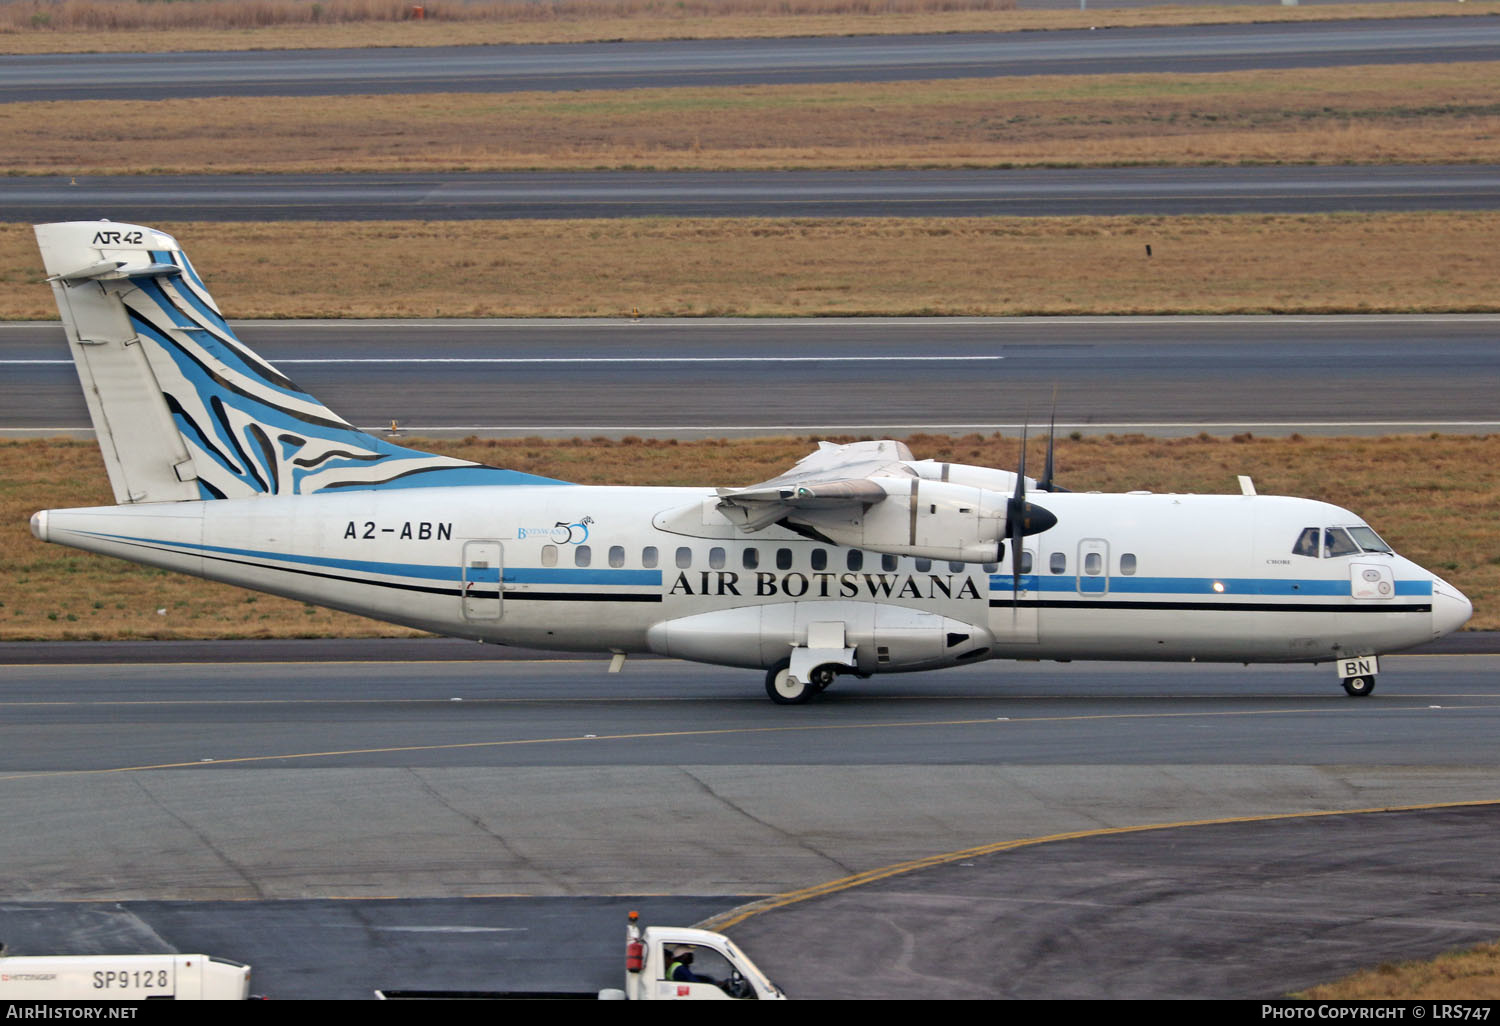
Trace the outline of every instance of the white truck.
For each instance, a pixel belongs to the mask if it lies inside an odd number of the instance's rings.
[[[707,930],[669,927],[640,927],[636,913],[631,912],[627,932],[625,989],[621,991],[604,991],[599,994],[600,999],[655,1000],[713,1000],[722,999],[785,1000],[785,995],[727,936]],[[681,978],[683,965],[694,979]]]
[[[249,997],[250,967],[238,962],[196,954],[0,956],[0,1001],[138,1001],[152,999],[198,1000],[202,999],[243,1000]]]
[[[377,990],[377,999],[569,999],[632,1000],[785,1000],[786,996],[726,935],[694,928],[640,927],[637,913],[631,911],[627,928],[624,989],[609,988],[598,992]]]

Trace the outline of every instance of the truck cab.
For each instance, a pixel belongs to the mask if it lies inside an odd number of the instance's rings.
[[[785,995],[727,936],[706,930],[672,927],[640,927],[633,911],[627,932],[625,989],[622,993],[607,995],[632,1000],[785,1000]]]

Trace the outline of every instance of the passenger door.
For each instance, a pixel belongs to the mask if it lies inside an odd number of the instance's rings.
[[[462,600],[462,616],[467,621],[488,621],[501,619],[502,613],[502,545],[497,541],[469,541],[464,544],[461,574]]]
[[[1102,595],[1108,592],[1109,578],[1109,545],[1104,539],[1084,539],[1078,545],[1077,588],[1080,594]]]

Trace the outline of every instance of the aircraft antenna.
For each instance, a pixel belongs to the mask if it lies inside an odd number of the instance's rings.
[[[1057,386],[1054,385],[1051,410],[1049,418],[1049,427],[1047,447],[1043,475],[1039,485],[1039,490],[1049,492],[1053,491],[1055,425],[1055,419],[1057,400]]]
[[[1068,489],[1057,487],[1054,480],[1055,415],[1056,413],[1058,389],[1054,384],[1051,413],[1049,420],[1049,430],[1046,456],[1043,475],[1038,485],[1039,490],[1050,493],[1068,491]]]

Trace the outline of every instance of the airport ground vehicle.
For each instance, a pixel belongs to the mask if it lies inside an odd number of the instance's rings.
[[[136,1001],[154,999],[196,1000],[200,999],[243,1000],[249,996],[250,967],[241,963],[199,954],[137,954],[133,955],[40,955],[0,956],[0,1001]]]
[[[598,992],[518,991],[432,991],[402,990],[376,991],[380,999],[585,999],[614,1000],[784,1000],[786,996],[727,936],[707,930],[672,927],[640,927],[636,913],[632,912],[627,932],[624,988],[609,988]],[[672,971],[684,965],[689,967],[688,977]]]

